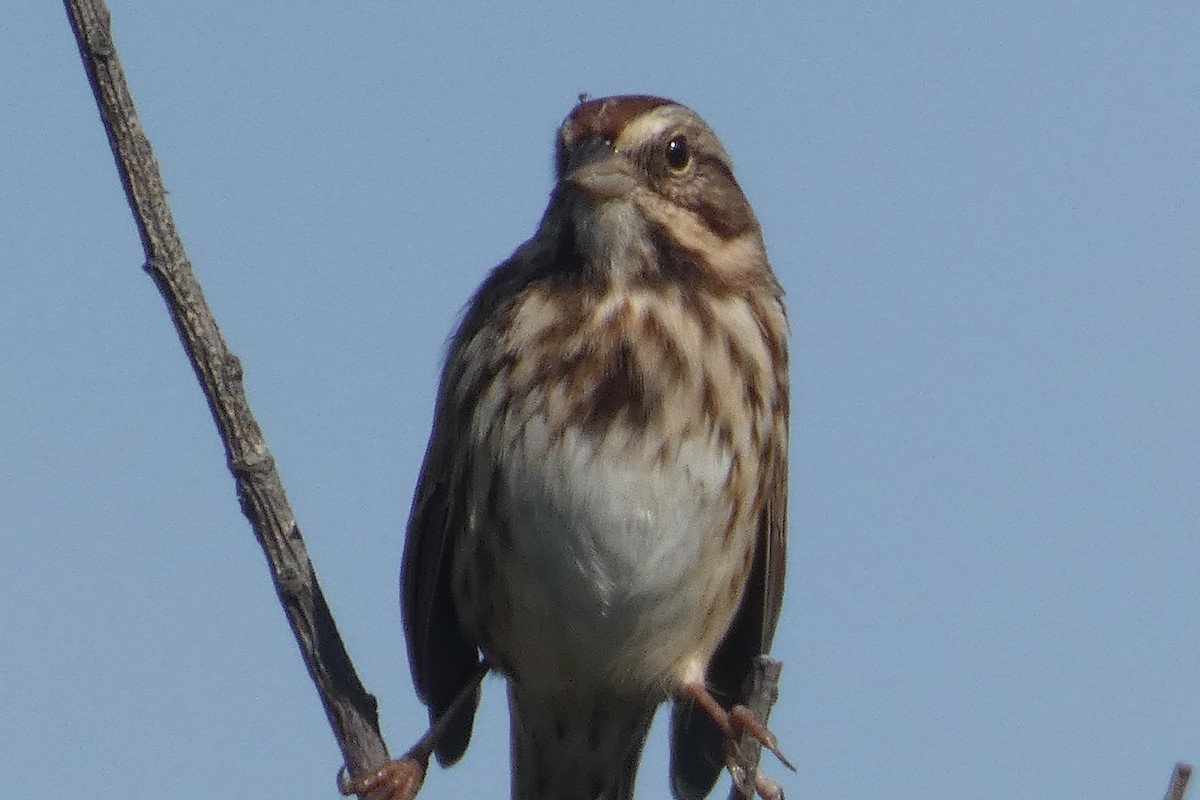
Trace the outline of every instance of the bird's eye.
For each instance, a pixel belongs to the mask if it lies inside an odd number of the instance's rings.
[[[668,165],[673,171],[680,172],[687,168],[691,161],[691,153],[686,137],[681,134],[677,134],[668,141],[665,150],[665,158]]]

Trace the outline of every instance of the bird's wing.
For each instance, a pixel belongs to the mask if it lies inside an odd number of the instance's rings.
[[[465,531],[466,494],[464,444],[461,439],[470,426],[470,409],[463,406],[473,398],[463,398],[459,384],[463,381],[461,351],[479,334],[523,279],[521,270],[540,262],[532,256],[533,248],[528,244],[491,272],[469,304],[452,342],[440,385],[432,432],[414,496],[405,545],[401,575],[401,606],[411,669],[418,696],[428,706],[431,722],[435,722],[469,683],[478,681],[480,658],[478,643],[460,621],[452,590],[452,573],[456,539]],[[440,763],[448,766],[461,757],[469,741],[480,692],[476,689],[473,696],[456,713],[435,749]]]
[[[463,531],[464,488],[455,459],[467,421],[454,402],[454,353],[461,344],[463,330],[459,331],[443,374],[432,431],[414,496],[407,532],[401,572],[401,605],[411,671],[418,696],[428,706],[431,723],[437,721],[456,697],[478,677],[480,655],[476,642],[461,624],[452,591],[452,574],[455,540]],[[480,692],[476,686],[473,697],[457,711],[437,745],[436,753],[441,764],[450,765],[461,757],[469,741]]]
[[[748,681],[756,657],[769,651],[782,606],[786,558],[787,480],[787,435],[773,450],[766,474],[765,499],[759,520],[756,556],[740,606],[722,642],[715,653],[706,676],[708,689],[727,707],[747,701]],[[725,749],[722,734],[708,713],[688,702],[676,702],[672,712],[671,749],[671,779],[674,795],[682,800],[700,800],[708,795],[725,765]],[[782,410],[787,413],[786,401]]]

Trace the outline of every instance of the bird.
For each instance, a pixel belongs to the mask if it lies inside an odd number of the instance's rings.
[[[582,95],[557,131],[554,188],[535,234],[487,276],[468,304],[450,343],[439,385],[432,430],[413,501],[403,556],[401,607],[414,686],[440,731],[433,748],[443,766],[460,760],[471,738],[483,670],[492,669],[507,679],[513,800],[629,800],[649,727],[659,705],[672,700],[670,788],[678,800],[701,800],[729,764],[731,742],[746,730],[777,752],[773,735],[742,707],[754,658],[769,650],[781,611],[785,568],[789,416],[788,325],[781,287],[769,264],[758,219],[733,173],[730,157],[708,124],[694,110],[660,96],[628,95],[592,99]]]

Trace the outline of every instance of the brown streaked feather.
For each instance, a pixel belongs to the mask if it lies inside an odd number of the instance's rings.
[[[782,441],[763,449],[772,455],[763,488],[764,500],[759,518],[759,530],[755,558],[739,608],[723,640],[710,662],[706,677],[708,687],[726,708],[747,701],[748,683],[755,657],[769,652],[781,612],[786,568],[787,470],[787,410],[788,406],[787,355],[784,342],[773,331],[767,337],[777,368],[775,394],[783,406],[783,429],[770,432],[771,437],[782,434]],[[708,795],[725,766],[724,738],[711,717],[689,702],[676,702],[672,710],[671,741],[671,782],[675,796],[684,800],[700,800]]]
[[[461,624],[452,593],[452,563],[455,541],[463,530],[464,486],[451,454],[459,447],[455,439],[468,425],[468,411],[457,404],[451,387],[458,384],[461,376],[453,374],[457,351],[478,332],[515,283],[522,281],[519,256],[529,248],[523,248],[494,270],[477,292],[453,340],[440,384],[433,428],[415,492],[405,543],[401,574],[401,606],[411,671],[418,696],[428,707],[431,724],[437,720],[477,672],[480,657],[478,645]],[[449,766],[461,757],[469,742],[480,694],[476,691],[473,699],[462,707],[435,749],[439,762]]]
[[[746,688],[755,657],[768,652],[780,612],[784,577],[785,547],[782,524],[774,509],[778,499],[764,510],[760,545],[739,611],[709,665],[707,683],[713,694],[728,708],[747,701]],[[698,800],[708,795],[725,766],[724,740],[712,717],[689,702],[677,702],[672,710],[671,755],[671,781],[676,796],[685,800]],[[786,490],[775,492],[785,498]]]

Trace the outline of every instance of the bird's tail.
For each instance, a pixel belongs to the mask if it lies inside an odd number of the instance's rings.
[[[655,709],[644,697],[627,698],[590,694],[545,695],[524,690],[509,681],[512,763],[512,800],[632,800],[638,765]]]

